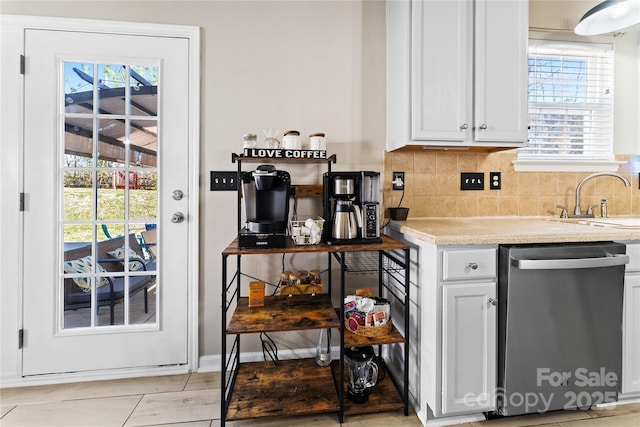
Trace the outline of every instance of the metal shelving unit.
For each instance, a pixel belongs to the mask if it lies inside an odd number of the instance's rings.
[[[408,377],[409,345],[409,246],[383,234],[382,243],[347,245],[296,245],[288,240],[286,248],[256,249],[239,249],[235,239],[222,253],[222,325],[221,426],[228,420],[334,412],[338,413],[339,423],[343,422],[345,415],[403,409],[406,416],[409,411]],[[246,297],[241,295],[242,279],[242,259],[247,256],[275,254],[327,253],[327,293],[296,305],[286,304],[286,296],[267,296],[264,307],[248,308]],[[388,335],[373,338],[356,335],[345,329],[341,307],[335,308],[331,303],[332,281],[332,263],[337,261],[340,267],[340,301],[344,301],[346,276],[350,274],[378,274],[378,295],[387,295],[398,300],[404,309],[404,335],[394,326]],[[340,333],[340,358],[327,367],[316,366],[315,359],[280,360],[245,363],[240,362],[241,336],[248,333],[256,333],[336,328]],[[379,357],[383,345],[404,344],[404,367],[402,379],[395,378],[389,370],[371,394],[370,401],[363,405],[356,405],[346,401],[344,358],[344,346],[378,346]],[[233,158],[241,172],[241,162],[246,160],[280,162],[288,159],[246,159],[234,154]],[[329,159],[315,160],[290,159],[288,161],[327,162],[329,170],[336,157],[332,155]],[[241,199],[238,195],[238,220],[240,220]],[[380,368],[385,369],[383,360],[379,359]],[[226,342],[229,337],[233,337],[230,345]]]

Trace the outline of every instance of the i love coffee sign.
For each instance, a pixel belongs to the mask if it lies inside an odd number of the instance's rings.
[[[279,158],[302,159],[327,159],[326,150],[306,150],[284,149],[251,148],[244,148],[244,157],[261,158]]]

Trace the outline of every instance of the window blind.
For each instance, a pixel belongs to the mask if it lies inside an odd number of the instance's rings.
[[[613,45],[607,44],[542,40],[529,39],[528,80],[529,146],[518,150],[518,159],[589,160],[611,160],[613,156]]]

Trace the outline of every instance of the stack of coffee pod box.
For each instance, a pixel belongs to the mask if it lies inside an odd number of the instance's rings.
[[[312,270],[302,270],[290,271],[286,270],[281,272],[280,289],[280,295],[291,297],[297,295],[315,295],[323,292],[323,286],[320,275],[320,270],[314,269]]]

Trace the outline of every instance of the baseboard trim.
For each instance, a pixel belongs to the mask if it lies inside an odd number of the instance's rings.
[[[121,379],[184,374],[190,372],[189,365],[177,365],[153,367],[131,368],[114,370],[52,374],[10,378],[4,378],[1,383],[0,388],[8,388],[32,386],[70,383]]]

